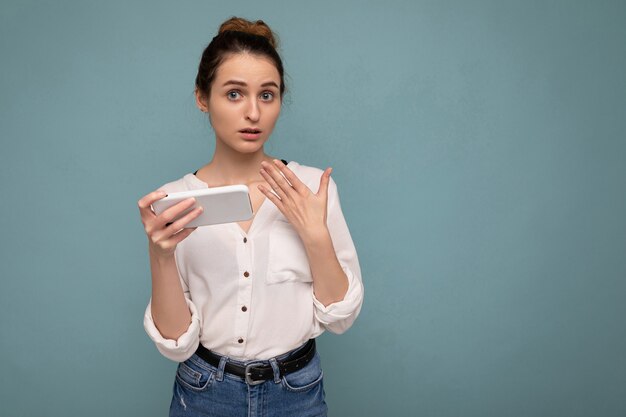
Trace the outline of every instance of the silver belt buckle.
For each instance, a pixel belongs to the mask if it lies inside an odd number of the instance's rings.
[[[250,369],[256,365],[259,365],[259,363],[253,363],[246,365],[245,372],[245,379],[247,384],[250,385],[257,385],[261,384],[265,382],[265,380],[260,380],[256,381],[251,379],[251,371]]]

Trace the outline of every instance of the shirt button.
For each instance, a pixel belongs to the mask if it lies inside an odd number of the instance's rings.
[[[249,275],[249,272],[245,271],[243,275],[245,276],[243,277],[247,277],[245,278],[249,277],[250,273]]]
[[[243,338],[239,338],[238,341],[238,343],[242,344],[244,341],[244,339]]]
[[[245,243],[247,243],[247,239],[245,236],[243,239],[244,244]]]
[[[241,310],[244,312],[248,311],[247,310],[247,307],[246,306],[242,306]]]

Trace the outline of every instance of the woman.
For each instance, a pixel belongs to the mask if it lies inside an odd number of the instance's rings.
[[[327,411],[320,358],[315,348],[315,338],[326,330],[339,334],[347,330],[359,314],[363,298],[361,274],[356,252],[341,210],[336,184],[330,177],[331,169],[322,170],[269,156],[263,151],[279,115],[285,89],[282,64],[271,29],[262,21],[252,22],[233,17],[224,23],[203,53],[196,79],[196,104],[201,111],[207,113],[215,133],[216,145],[212,160],[200,169],[143,197],[138,203],[148,240],[152,278],[152,296],[143,318],[146,331],[164,357],[179,362],[169,415],[201,416],[325,416]],[[184,229],[184,225],[199,215],[200,207],[176,221],[170,222],[193,204],[193,200],[181,202],[157,216],[150,206],[169,192],[245,183],[249,187],[254,216],[250,221]]]

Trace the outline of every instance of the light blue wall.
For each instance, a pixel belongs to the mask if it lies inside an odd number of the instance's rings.
[[[0,166],[2,182],[0,274],[0,416],[166,416],[176,364],[160,356],[144,332],[141,318],[150,293],[147,246],[136,205],[139,196],[208,162],[214,145],[208,122],[194,106],[192,91],[199,56],[221,22],[232,15],[264,19],[280,34],[290,93],[267,152],[309,165],[334,168],[333,174],[361,261],[366,291],[365,307],[353,328],[342,336],[323,334],[319,343],[331,416],[532,416],[626,416],[626,75],[626,4],[622,1],[318,1],[314,2],[200,1],[4,1],[0,6]]]

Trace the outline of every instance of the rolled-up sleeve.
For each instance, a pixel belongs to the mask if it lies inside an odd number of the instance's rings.
[[[144,327],[148,335],[153,341],[161,354],[172,361],[183,362],[193,355],[199,345],[200,325],[200,319],[197,309],[191,300],[187,299],[186,300],[192,316],[190,325],[186,331],[176,340],[164,338],[157,328],[153,320],[151,312],[151,299],[144,314]]]
[[[154,343],[161,354],[172,361],[183,362],[192,356],[199,346],[202,321],[197,308],[191,300],[187,284],[181,278],[181,284],[183,288],[185,299],[191,315],[191,322],[187,330],[175,340],[166,338],[161,334],[153,320],[151,309],[151,298],[145,311],[143,323],[145,331]]]
[[[343,300],[331,304],[326,306],[318,300],[312,289],[312,294],[316,318],[325,328],[333,333],[340,334],[348,330],[353,324],[360,312],[364,296],[364,291],[357,253],[341,208],[337,187],[331,176],[328,192],[328,203],[327,224],[337,258],[348,280],[348,289]]]

